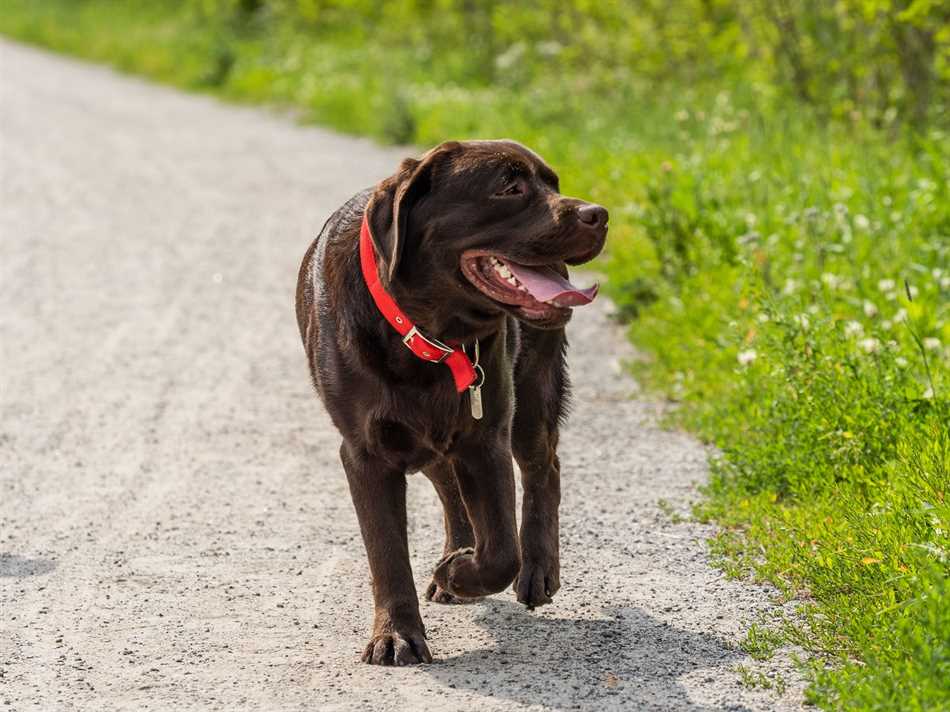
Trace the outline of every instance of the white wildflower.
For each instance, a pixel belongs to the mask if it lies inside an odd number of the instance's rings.
[[[941,347],[941,343],[940,339],[933,337],[927,337],[922,340],[925,349],[933,351],[938,351]]]
[[[895,289],[896,285],[895,281],[892,279],[883,279],[878,282],[877,286],[880,292],[887,292],[891,291]]]
[[[891,330],[892,326],[892,322],[889,320],[885,320],[881,322],[881,328],[884,330]]]
[[[685,109],[680,109],[675,115],[675,119],[679,122],[683,122],[689,120],[689,112]]]
[[[919,292],[918,288],[913,285],[907,285],[907,290],[911,299],[912,300],[918,296]]]
[[[755,360],[757,356],[757,352],[752,349],[748,349],[750,350],[740,351],[737,356],[737,360],[741,365],[745,366],[749,364]]]
[[[940,283],[941,289],[946,290],[950,290],[950,275],[941,278]]]
[[[923,394],[923,398],[928,400],[934,398],[934,392],[932,388],[933,387],[928,387]]]
[[[831,289],[836,289],[841,282],[841,278],[837,275],[829,272],[826,272],[821,274],[821,281],[825,284]]]
[[[903,322],[907,320],[908,315],[906,309],[900,308],[893,316],[892,320],[896,322]]]
[[[863,334],[863,326],[860,322],[854,321],[849,321],[845,326],[844,331],[846,336],[851,337],[855,336],[859,336]]]
[[[867,300],[865,300],[863,304],[863,309],[866,316],[870,318],[876,316],[878,313],[878,309],[875,304]]]
[[[876,353],[881,349],[881,344],[879,340],[875,338],[866,338],[859,341],[858,344],[861,349],[868,353]]]
[[[895,358],[895,362],[899,367],[906,368],[909,364],[906,358],[899,356]]]
[[[495,57],[495,65],[502,70],[507,69],[517,64],[528,48],[524,42],[516,42],[500,54]]]
[[[806,314],[801,314],[794,317],[794,322],[800,326],[804,330],[808,330],[810,322]]]
[[[857,214],[854,218],[854,223],[857,228],[863,230],[867,230],[870,225],[870,221],[865,215],[861,214]]]
[[[757,319],[759,323],[766,323],[770,321],[770,317],[767,313],[763,313],[758,314]]]
[[[787,279],[783,288],[783,294],[788,295],[794,294],[798,287],[798,283],[795,279]]]

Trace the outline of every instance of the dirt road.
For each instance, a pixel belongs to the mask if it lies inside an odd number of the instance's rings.
[[[735,647],[745,629],[770,603],[767,589],[728,581],[707,563],[704,526],[673,522],[658,500],[682,512],[705,473],[704,450],[691,438],[659,429],[654,407],[631,398],[636,386],[619,369],[629,347],[606,317],[606,302],[578,311],[572,326],[576,409],[563,439],[562,588],[554,605],[532,613],[519,608],[510,591],[469,607],[422,604],[437,664],[409,669],[382,669],[358,664],[371,619],[368,575],[356,522],[337,457],[338,437],[311,391],[294,317],[293,292],[299,259],[326,215],[352,193],[391,171],[404,153],[290,122],[262,111],[222,105],[2,41],[0,52],[0,709],[98,710],[611,710],[796,709],[801,693],[793,675],[786,693],[741,686],[738,664],[775,675],[782,662],[752,663]],[[421,594],[441,548],[440,513],[427,480],[410,480],[410,532],[414,569]]]

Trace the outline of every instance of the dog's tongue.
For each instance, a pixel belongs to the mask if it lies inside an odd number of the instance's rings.
[[[585,289],[579,289],[555,270],[547,266],[531,267],[508,261],[507,265],[511,272],[535,299],[542,302],[548,302],[560,307],[569,307],[589,304],[595,297],[598,291],[598,284]]]

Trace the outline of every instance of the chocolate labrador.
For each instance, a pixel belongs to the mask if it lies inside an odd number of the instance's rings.
[[[405,159],[394,175],[353,197],[331,216],[303,258],[296,294],[296,314],[314,384],[343,440],[340,453],[369,561],[375,608],[373,632],[361,658],[365,663],[403,665],[431,661],[411,570],[407,538],[406,475],[420,470],[433,484],[444,508],[444,555],[436,565],[425,598],[438,603],[455,603],[499,592],[513,581],[518,600],[530,608],[548,603],[559,587],[558,505],[560,500],[558,428],[566,413],[568,394],[565,327],[574,307],[593,300],[597,288],[579,289],[568,281],[567,266],[588,262],[603,249],[609,216],[604,207],[560,195],[558,176],[533,152],[513,141],[445,142],[418,159]],[[512,455],[519,465],[524,491],[520,533],[517,528]]]

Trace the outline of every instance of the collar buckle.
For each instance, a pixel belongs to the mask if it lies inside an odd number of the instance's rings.
[[[454,349],[441,342],[436,339],[429,338],[418,331],[417,327],[413,325],[403,338],[402,341],[404,345],[417,355],[434,363],[440,363],[453,353]],[[422,348],[418,351],[413,347],[412,343],[413,339],[419,339],[426,345],[432,349],[432,351]],[[439,352],[438,357],[433,351]]]

